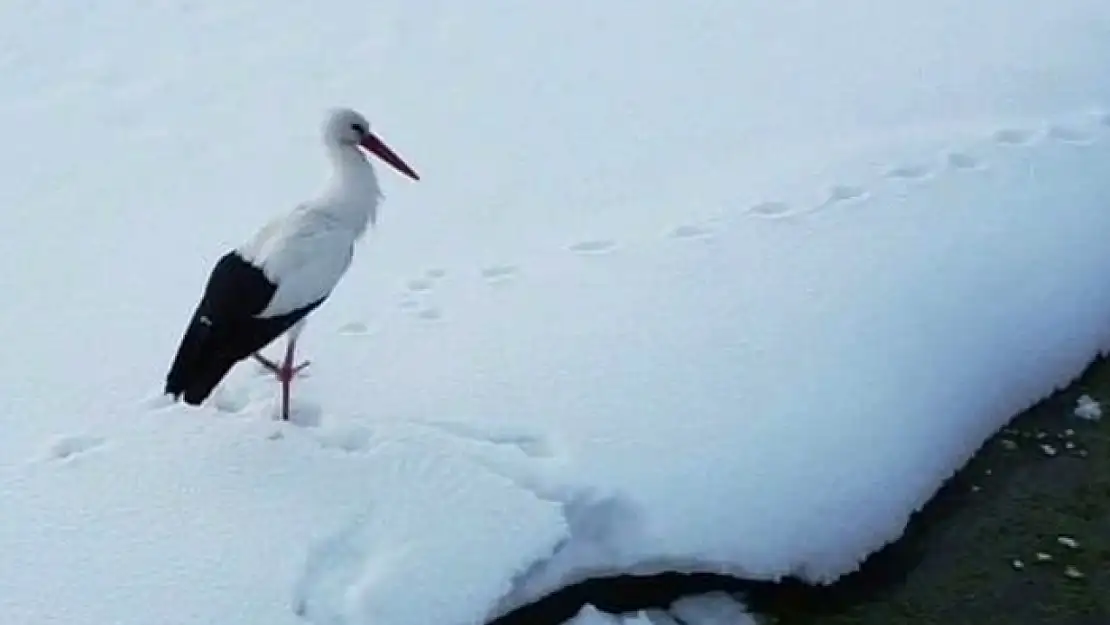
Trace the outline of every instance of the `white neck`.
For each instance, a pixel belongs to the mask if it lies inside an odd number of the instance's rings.
[[[333,166],[333,170],[322,195],[318,210],[331,216],[353,230],[356,238],[360,237],[365,231],[368,225],[374,223],[381,194],[375,171],[366,158],[356,146],[328,144],[326,148],[328,157]]]

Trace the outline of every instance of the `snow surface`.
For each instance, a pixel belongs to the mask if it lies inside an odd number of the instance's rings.
[[[1076,417],[1087,420],[1094,421],[1100,420],[1102,416],[1102,409],[1100,403],[1087,395],[1083,395],[1078,398],[1076,407],[1074,408],[1073,413]]]
[[[712,593],[701,596],[684,598],[677,601],[667,610],[644,610],[633,614],[615,615],[598,610],[590,605],[585,606],[567,625],[756,625],[757,621],[745,611],[741,604],[723,593]]]
[[[723,592],[712,592],[699,596],[685,597],[676,601],[667,609],[649,609],[627,614],[612,614],[599,610],[591,605],[584,606],[571,620],[567,621],[567,625],[757,625],[756,619],[746,611],[743,605],[734,598]]]
[[[719,571],[768,580],[792,573],[817,581],[833,580],[900,533],[908,517],[1006,418],[1071,379],[1109,340],[1110,73],[1110,5],[1094,0],[1049,3],[848,1],[643,3],[377,2],[288,3],[171,1],[138,5],[64,5],[17,0],[0,5],[0,133],[0,223],[6,236],[0,317],[0,411],[6,427],[0,442],[0,616],[6,622],[78,625],[171,623],[476,623],[584,576],[621,571]],[[322,113],[332,105],[354,105],[423,176],[415,185],[379,167],[386,199],[379,222],[334,298],[314,315],[302,339],[313,375],[297,385],[297,424],[274,423],[275,384],[245,363],[202,411],[166,405],[157,396],[170,357],[212,261],[313,191],[325,164],[317,136]]]

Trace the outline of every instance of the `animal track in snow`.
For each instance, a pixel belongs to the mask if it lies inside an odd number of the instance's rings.
[[[760,217],[776,217],[783,216],[791,211],[790,205],[785,202],[779,201],[765,201],[752,205],[747,212]]]
[[[484,268],[480,272],[482,278],[491,283],[505,281],[516,276],[519,270],[516,266],[510,265],[496,265]]]
[[[711,229],[705,227],[694,225],[681,225],[674,228],[668,233],[671,238],[686,240],[697,239],[705,239],[711,237],[713,233]]]
[[[409,291],[420,293],[430,291],[434,285],[430,279],[420,278],[409,280],[406,284],[406,286]]]
[[[980,160],[969,154],[962,152],[952,152],[947,155],[946,162],[950,168],[958,170],[967,170],[980,169],[981,165]]]
[[[357,321],[353,321],[344,324],[338,328],[338,332],[341,334],[351,336],[360,336],[369,334],[370,332],[369,326],[365,323]]]
[[[443,316],[442,310],[436,307],[426,307],[417,312],[416,316],[420,319],[426,321],[433,321],[440,320]]]
[[[50,458],[56,460],[66,460],[85,453],[102,446],[106,443],[105,439],[101,437],[88,435],[71,435],[57,438],[49,447],[48,452]]]
[[[585,240],[571,245],[569,249],[574,252],[582,254],[601,254],[609,252],[615,249],[616,245],[615,241],[611,239],[596,239],[592,240]]]
[[[430,280],[438,280],[446,276],[446,270],[441,268],[434,268],[428,269],[425,273],[425,277]]]
[[[1021,129],[1008,128],[996,131],[992,136],[993,140],[997,143],[1009,146],[1025,145],[1031,142],[1034,136],[1032,131]]]
[[[1051,139],[1066,143],[1081,145],[1090,144],[1094,142],[1094,135],[1079,128],[1072,127],[1061,125],[1054,125],[1049,128],[1047,135]]]
[[[917,181],[927,178],[931,173],[928,166],[917,164],[911,164],[894,167],[885,172],[885,177],[898,180]]]
[[[835,185],[829,189],[826,204],[840,203],[863,199],[867,196],[867,191],[862,187],[851,185]]]
[[[419,303],[414,300],[407,298],[403,298],[398,304],[398,306],[401,310],[408,311],[414,310],[419,307]]]

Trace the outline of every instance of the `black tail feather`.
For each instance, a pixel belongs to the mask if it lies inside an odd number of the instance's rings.
[[[230,357],[214,339],[211,326],[196,316],[190,323],[182,339],[166,379],[165,392],[192,405],[198,405],[203,403],[236,363],[238,358]]]
[[[209,362],[212,358],[211,326],[200,320],[198,315],[194,314],[183,336],[167,376],[165,384],[165,393],[172,395],[176,399],[185,394],[187,403],[195,403],[189,399],[197,399],[198,393],[194,390],[199,379],[206,377],[205,371],[211,368]],[[205,399],[201,397],[196,403]]]
[[[189,385],[185,387],[181,397],[188,404],[196,406],[204,402],[237,362],[223,357],[207,361],[204,367],[198,368]]]

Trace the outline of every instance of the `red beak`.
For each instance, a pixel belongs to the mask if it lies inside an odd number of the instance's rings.
[[[419,180],[418,174],[396,154],[380,139],[368,131],[360,142],[360,145],[402,173],[408,176],[414,180]]]

